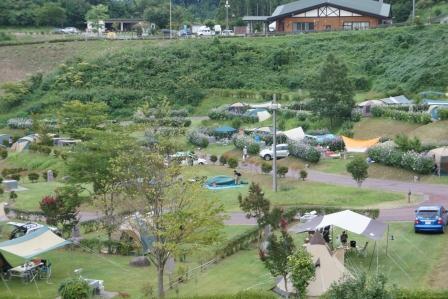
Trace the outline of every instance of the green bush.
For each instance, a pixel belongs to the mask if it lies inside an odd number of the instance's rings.
[[[38,181],[39,177],[39,174],[37,173],[29,173],[28,176],[29,180],[34,183]]]
[[[219,161],[221,165],[225,165],[227,162],[227,158],[223,155],[221,155],[219,159]]]
[[[393,107],[373,106],[371,110],[372,116],[377,117],[383,117],[390,118],[396,120],[409,122],[419,124],[426,124],[431,123],[431,117],[429,113],[425,112],[413,112],[403,111],[399,108]]]
[[[446,108],[440,109],[442,108],[438,108],[437,112],[440,120],[448,120],[448,109]]]
[[[216,163],[218,161],[218,157],[216,155],[212,155],[210,156],[210,160],[212,163]]]
[[[2,159],[6,159],[8,156],[8,151],[5,149],[0,149],[0,158]]]
[[[13,180],[20,181],[21,177],[22,176],[18,173],[14,173],[16,174],[11,174],[7,177]]]
[[[277,173],[279,177],[285,177],[289,170],[288,167],[284,166],[280,166],[279,168],[278,166]]]
[[[269,174],[272,170],[272,165],[270,163],[264,162],[263,162],[261,166],[261,169],[264,174]]]
[[[307,171],[302,169],[299,174],[301,179],[304,181],[306,180],[304,179],[306,179],[308,175]]]
[[[3,195],[4,194],[4,190],[1,186],[0,188],[0,195]]]
[[[72,278],[62,281],[58,288],[58,292],[62,299],[87,299],[92,297],[92,291],[89,286],[87,282],[83,279],[77,278]]]
[[[235,168],[238,166],[238,160],[235,158],[230,158],[227,161],[227,165],[228,163],[229,167],[234,169]]]
[[[202,148],[206,148],[209,144],[208,136],[204,134],[197,130],[192,130],[194,131],[189,132],[187,136],[188,141],[192,144],[198,146]]]
[[[260,144],[258,143],[252,143],[247,146],[247,148],[248,154],[255,155],[257,155],[260,151]]]
[[[320,153],[315,147],[308,144],[296,142],[290,142],[289,145],[289,149],[290,155],[313,163],[317,163],[320,159],[321,155]]]

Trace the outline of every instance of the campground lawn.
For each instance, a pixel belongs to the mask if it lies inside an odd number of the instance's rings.
[[[242,171],[243,180],[260,183],[268,199],[270,199],[273,205],[289,206],[304,205],[318,205],[340,207],[361,207],[376,206],[382,203],[405,203],[405,195],[403,194],[388,192],[381,192],[372,190],[318,183],[285,178],[279,179],[279,188],[277,193],[272,192],[272,176],[256,174]],[[205,190],[201,196],[214,197],[222,202],[226,211],[239,211],[238,194],[246,195],[248,191],[248,185],[239,188],[222,190],[217,191]],[[222,166],[207,165],[209,166],[185,167],[183,172],[185,178],[206,176],[208,178],[219,175],[233,175],[233,169]]]

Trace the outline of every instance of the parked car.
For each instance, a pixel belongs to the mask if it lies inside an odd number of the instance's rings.
[[[277,144],[276,149],[276,154],[277,158],[281,158],[289,156],[289,153],[288,144]],[[263,159],[268,161],[272,159],[274,155],[273,150],[273,146],[270,148],[268,148],[261,150],[259,154]]]
[[[222,35],[225,36],[233,36],[235,35],[233,31],[234,30],[226,29],[222,31]]]
[[[415,232],[437,232],[444,233],[446,226],[448,222],[448,212],[443,206],[439,205],[433,206],[421,206],[415,210],[416,216],[415,220],[414,225]]]
[[[181,165],[189,165],[189,161],[193,161],[193,165],[204,165],[208,164],[207,160],[202,158],[197,157],[194,153],[188,152],[178,152],[170,156],[171,161],[172,160],[175,160],[181,163]]]
[[[44,227],[44,225],[32,222],[23,223],[15,222],[8,222],[7,224],[13,227],[13,229],[9,236],[10,240],[29,234],[43,227]],[[60,234],[59,230],[55,227],[49,226],[47,226],[50,230],[56,234],[60,235]]]
[[[81,32],[76,28],[74,27],[67,27],[63,29],[62,28],[63,33],[68,34],[77,34]]]
[[[197,35],[200,37],[207,36],[211,36],[213,35],[213,31],[208,27],[204,26],[200,28],[199,29],[197,33]]]
[[[179,31],[178,34],[179,37],[190,37],[192,36],[192,32],[188,29],[184,30],[186,29],[183,29]]]
[[[54,28],[51,32],[54,34],[64,34],[64,29],[60,28]]]

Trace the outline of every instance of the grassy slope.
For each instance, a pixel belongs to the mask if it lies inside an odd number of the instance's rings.
[[[402,133],[407,134],[418,128],[421,125],[406,122],[396,121],[391,119],[381,118],[363,118],[360,122],[356,123],[354,127],[354,138],[359,139],[365,139],[374,138],[382,136],[392,138],[394,138],[397,134]]]
[[[444,144],[444,145],[448,144],[448,121],[437,121],[439,122],[432,123],[415,129],[408,135],[418,137],[423,143],[440,144]]]
[[[433,45],[447,38],[448,28],[441,26],[432,26],[421,30],[412,27],[369,30],[364,32],[323,33],[295,36],[268,38],[239,38],[224,40],[218,43],[212,40],[189,40],[166,42],[160,47],[153,46],[156,42],[128,42],[114,41],[92,42],[76,42],[59,45],[44,45],[30,46],[30,50],[23,50],[28,46],[7,48],[7,53],[3,60],[9,61],[6,66],[14,65],[14,57],[20,57],[17,61],[20,66],[20,60],[28,60],[29,63],[40,60],[49,62],[28,68],[24,64],[23,69],[11,70],[22,76],[30,70],[42,68],[47,64],[56,65],[60,60],[46,57],[45,53],[60,53],[65,59],[73,55],[83,57],[101,67],[85,74],[90,86],[120,92],[121,88],[149,91],[151,96],[170,90],[186,77],[197,82],[201,88],[226,88],[235,89],[296,91],[303,87],[327,53],[332,52],[347,64],[353,76],[368,76],[373,85],[374,92],[364,94],[378,96],[382,93],[390,92],[399,86],[405,90],[407,94],[419,91],[419,86],[441,85],[441,80],[448,75],[442,66],[447,56],[444,49]],[[35,96],[32,101],[12,111],[11,115],[17,114],[36,102],[58,102],[62,97],[55,95],[61,90],[57,89],[50,94]],[[280,66],[281,72],[272,68],[276,56],[288,56],[287,62]],[[218,103],[227,102],[231,99],[212,98],[211,102]],[[202,114],[214,105],[198,108]],[[135,99],[127,108],[137,104]],[[65,47],[74,48],[69,52]],[[356,100],[362,100],[362,96]],[[58,49],[52,47],[63,47]]]

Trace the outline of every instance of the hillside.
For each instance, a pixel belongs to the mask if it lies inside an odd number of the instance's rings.
[[[369,30],[361,32],[320,33],[286,37],[184,40],[161,44],[143,43],[139,47],[104,51],[102,56],[94,58],[84,57],[83,61],[72,59],[70,63],[59,68],[53,73],[43,78],[42,82],[33,82],[32,91],[22,96],[4,117],[32,112],[41,112],[55,107],[63,101],[77,99],[84,101],[99,100],[107,102],[114,117],[129,116],[137,105],[149,100],[157,101],[160,96],[166,96],[179,106],[197,105],[210,89],[230,89],[253,93],[265,90],[293,93],[306,88],[322,60],[328,53],[332,53],[347,64],[354,82],[360,91],[370,89],[378,94],[393,94],[404,93],[410,96],[424,89],[445,90],[448,79],[448,48],[441,46],[448,43],[448,26],[434,25],[423,28],[409,27]]]

